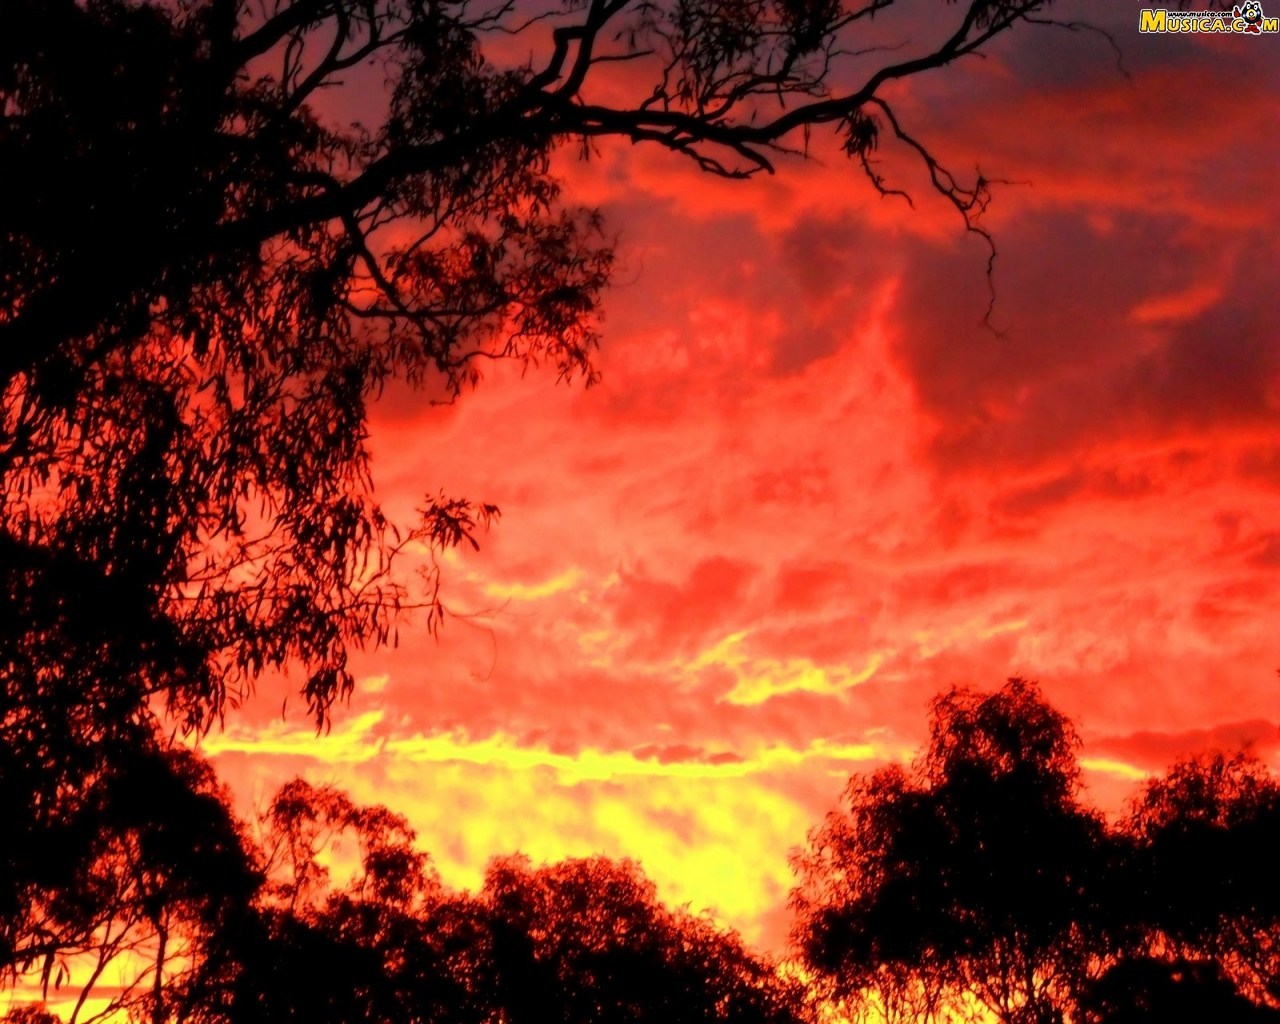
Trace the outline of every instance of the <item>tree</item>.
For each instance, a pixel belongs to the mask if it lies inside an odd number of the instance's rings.
[[[474,895],[452,893],[442,886],[403,820],[380,807],[359,807],[338,791],[297,781],[284,787],[267,812],[263,860],[275,866],[274,883],[261,889],[253,912],[213,937],[198,969],[168,998],[175,1019],[210,1024],[323,1020],[346,1024],[378,1020],[434,1021],[438,1024],[593,1024],[598,1021],[763,1024],[796,1024],[800,992],[771,965],[708,921],[664,907],[636,865],[597,857],[536,868],[519,855],[492,863],[482,889]],[[327,877],[322,863],[337,839],[354,840],[359,853],[350,881],[340,886]]]
[[[1280,1012],[1256,1005],[1240,994],[1234,984],[1222,975],[1220,967],[1212,961],[1167,960],[1134,956],[1116,963],[1090,987],[1082,1001],[1082,1021],[1086,1024],[1157,1024],[1177,1020],[1213,1021],[1217,1024],[1276,1024],[1280,1019]]]
[[[1132,847],[1120,890],[1126,897],[1126,912],[1135,954],[1171,961],[1207,961],[1253,1002],[1280,1009],[1280,901],[1274,880],[1273,852],[1280,843],[1280,780],[1253,754],[1212,753],[1182,760],[1143,788],[1121,830]]]
[[[1280,904],[1276,902],[1271,853],[1280,841],[1280,782],[1254,755],[1211,753],[1185,759],[1145,785],[1126,818],[1111,825],[1079,802],[1078,741],[1070,724],[1031,684],[1015,679],[993,695],[955,689],[933,700],[929,745],[911,767],[891,766],[849,781],[844,807],[828,815],[795,859],[801,883],[793,894],[795,945],[828,994],[851,1004],[869,1004],[893,1020],[944,1019],[973,995],[1004,1022],[1119,1024],[1198,1018],[1247,1023],[1274,1020],[1280,1012]]]
[[[771,963],[746,950],[735,935],[721,931],[707,920],[663,907],[657,900],[655,889],[634,864],[596,857],[534,868],[525,857],[509,857],[492,863],[480,896],[491,935],[495,989],[502,1019],[513,1024],[588,1024],[603,1020],[634,1024],[660,1020],[680,1024],[731,1022],[735,1024],[797,1024],[800,1004],[798,987],[782,979]]]
[[[482,1021],[484,932],[474,900],[445,891],[426,854],[414,848],[414,833],[403,818],[382,807],[359,807],[344,792],[294,779],[276,794],[263,816],[261,842],[255,854],[266,879],[240,913],[206,936],[199,963],[171,986],[168,998],[171,1020],[212,1024],[322,1020],[345,1024],[379,1020]]]
[[[25,810],[5,800],[6,828],[0,835],[0,867],[8,884],[0,911],[0,972],[7,983],[27,974],[46,997],[54,988],[72,992],[72,1022],[104,986],[113,1009],[146,1007],[152,1020],[165,1019],[165,989],[174,975],[197,957],[202,938],[236,916],[258,890],[260,880],[245,837],[208,765],[188,751],[167,749],[151,740],[111,752],[112,756],[86,765],[74,799]],[[0,774],[5,797],[34,789],[8,770]],[[137,966],[130,979],[114,981],[122,963]]]
[[[1068,721],[1047,704],[1033,684],[1015,678],[994,695],[954,689],[933,701],[929,746],[909,770],[895,765],[849,781],[842,809],[830,813],[795,859],[801,882],[793,895],[795,944],[806,963],[824,978],[833,997],[854,1003],[871,1001],[894,1020],[939,1018],[968,992],[1008,1024],[1059,1023],[1109,949],[1101,899],[1109,858],[1102,819],[1078,802],[1077,738]]]

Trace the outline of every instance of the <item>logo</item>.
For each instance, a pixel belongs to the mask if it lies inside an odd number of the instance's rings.
[[[1140,10],[1139,32],[1146,34],[1240,34],[1255,35],[1280,33],[1280,17],[1265,17],[1260,0],[1247,0],[1236,5],[1229,11],[1187,11],[1158,8]]]

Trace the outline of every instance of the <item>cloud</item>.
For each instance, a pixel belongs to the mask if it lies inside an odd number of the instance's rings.
[[[509,735],[397,734],[382,714],[358,715],[344,728],[318,740],[313,732],[277,726],[258,734],[244,728],[206,739],[204,748],[243,794],[252,788],[243,776],[250,773],[257,788],[253,798],[260,807],[277,785],[298,773],[318,781],[337,781],[362,803],[388,802],[407,816],[450,885],[475,888],[488,858],[520,849],[538,861],[603,852],[611,856],[639,856],[665,900],[712,911],[753,940],[780,947],[786,923],[772,914],[792,882],[786,853],[840,786],[835,780],[905,752],[872,742],[815,741],[802,750],[772,742],[747,752],[713,751],[686,744],[651,745],[633,750],[553,749],[544,743],[526,744]],[[814,772],[829,784],[813,787]]]
[[[1280,724],[1268,719],[1256,718],[1247,720],[1227,721],[1209,728],[1191,729],[1178,732],[1163,732],[1141,730],[1121,735],[1098,737],[1091,745],[1100,752],[1134,766],[1135,770],[1150,774],[1160,773],[1179,759],[1195,754],[1213,750],[1231,753],[1248,747],[1260,756],[1274,761],[1280,753]]]
[[[533,583],[486,581],[483,587],[485,593],[496,597],[526,601],[535,601],[573,589],[584,577],[583,571],[576,567],[570,567],[550,577]]]
[[[1090,798],[1115,811],[1144,775],[1203,745],[1231,745],[1250,737],[1275,758],[1275,623],[1280,615],[1280,455],[1276,454],[1280,347],[1267,299],[1280,287],[1272,179],[1280,158],[1270,88],[1279,67],[1265,47],[1138,38],[1125,5],[1091,5],[1087,13],[1115,35],[1133,78],[1120,75],[1105,39],[1059,30],[1010,34],[987,59],[897,89],[896,110],[954,169],[1031,182],[999,187],[986,221],[998,244],[991,329],[985,246],[923,182],[920,167],[886,139],[879,168],[913,190],[918,210],[876,195],[829,142],[815,136],[812,163],[784,159],[783,174],[748,182],[713,181],[654,149],[608,145],[585,166],[560,153],[569,196],[600,205],[619,235],[622,270],[606,301],[600,386],[566,389],[548,374],[495,365],[482,386],[446,409],[404,392],[374,410],[374,472],[388,513],[402,518],[435,489],[497,503],[504,513],[479,550],[441,556],[448,616],[438,639],[407,619],[397,648],[359,655],[358,674],[373,679],[319,736],[294,718],[279,723],[269,694],[205,742],[248,805],[298,770],[407,812],[452,882],[477,885],[486,858],[521,848],[537,859],[601,852],[639,857],[667,899],[717,907],[726,920],[777,948],[785,933],[786,853],[834,802],[848,774],[909,757],[926,740],[928,699],[950,685],[997,687],[1008,675],[1030,675],[1080,728]]]
[[[1224,294],[1225,284],[1210,282],[1198,283],[1188,282],[1186,286],[1173,292],[1143,299],[1130,311],[1130,320],[1141,325],[1179,322],[1195,318],[1220,302]]]
[[[330,766],[367,764],[377,758],[403,764],[472,764],[522,772],[533,769],[550,771],[562,784],[571,786],[584,782],[606,782],[628,777],[736,778],[765,774],[780,766],[793,767],[811,760],[854,762],[876,761],[903,754],[901,750],[866,742],[854,743],[815,739],[804,750],[777,743],[761,746],[749,755],[727,750],[711,752],[688,744],[646,745],[630,750],[585,747],[557,749],[544,743],[528,744],[502,732],[477,737],[462,731],[404,734],[390,727],[383,712],[371,712],[352,718],[344,728],[319,734],[276,723],[263,730],[236,728],[200,740],[199,749],[214,758],[234,753]]]

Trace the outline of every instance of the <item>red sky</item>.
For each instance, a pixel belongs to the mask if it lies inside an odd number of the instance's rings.
[[[406,813],[448,882],[474,887],[489,856],[521,849],[537,860],[597,852],[638,858],[668,900],[713,910],[751,940],[779,950],[786,934],[787,852],[836,800],[847,776],[913,753],[925,736],[927,699],[952,684],[994,688],[1014,673],[1034,678],[1080,728],[1090,797],[1115,811],[1136,781],[1192,749],[1250,741],[1276,765],[1280,736],[1280,404],[1279,38],[1140,37],[1135,4],[1056,6],[1064,19],[1082,11],[1114,32],[1129,78],[1101,37],[1052,29],[1017,31],[982,61],[933,74],[894,94],[904,120],[955,168],[1029,183],[999,189],[987,223],[998,241],[996,333],[979,325],[987,300],[984,248],[921,183],[919,169],[885,145],[883,169],[917,195],[917,209],[878,196],[828,142],[815,137],[812,162],[785,161],[778,176],[744,183],[710,180],[666,153],[612,145],[586,165],[564,154],[569,197],[600,206],[619,237],[622,267],[607,300],[598,387],[558,386],[552,374],[500,368],[449,409],[397,394],[376,409],[374,474],[387,507],[404,514],[437,490],[499,504],[504,516],[481,547],[445,559],[445,601],[455,612],[437,641],[409,619],[396,649],[363,658],[359,692],[318,738],[299,703],[280,719],[280,693],[265,692],[204,744],[248,806],[297,772]]]

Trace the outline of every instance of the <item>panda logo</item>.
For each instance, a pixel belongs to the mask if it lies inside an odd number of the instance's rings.
[[[1232,13],[1233,18],[1244,23],[1244,32],[1251,34],[1261,34],[1261,29],[1263,18],[1262,6],[1259,0],[1246,0],[1246,2],[1233,8]]]

